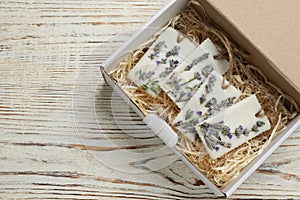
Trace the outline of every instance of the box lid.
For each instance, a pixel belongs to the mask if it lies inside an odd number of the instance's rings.
[[[300,91],[300,45],[299,41],[300,29],[300,20],[299,16],[300,10],[300,0],[290,0],[286,1],[278,0],[228,0],[224,1],[216,0],[208,0],[213,7],[221,13],[256,47],[268,60],[275,70],[280,73],[299,95]]]

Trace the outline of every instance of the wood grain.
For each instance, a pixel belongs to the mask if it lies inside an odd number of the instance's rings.
[[[214,197],[207,187],[181,162],[177,160],[159,139],[151,133],[132,110],[127,107],[111,88],[106,85],[100,75],[99,65],[165,4],[168,0],[154,0],[150,1],[138,0],[89,0],[85,1],[67,0],[36,0],[24,1],[2,0],[0,4],[0,115],[0,198],[5,199],[54,199],[58,198],[71,199],[205,199]],[[234,193],[233,198],[277,198],[282,199],[293,198],[300,199],[300,139],[298,130]]]

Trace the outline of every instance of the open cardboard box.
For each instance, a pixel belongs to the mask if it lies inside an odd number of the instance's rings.
[[[199,0],[206,13],[215,24],[223,29],[232,39],[249,53],[249,62],[257,66],[267,77],[269,81],[278,86],[283,91],[293,98],[300,106],[300,80],[299,55],[299,46],[296,46],[293,42],[298,40],[297,30],[291,30],[297,26],[292,23],[298,16],[296,8],[300,6],[300,2],[296,0],[292,0],[287,4],[282,4],[282,1],[276,0],[268,0],[257,2],[246,0],[237,1],[233,0],[220,1],[216,0]],[[188,0],[172,0],[159,12],[137,33],[122,47],[113,54],[101,67],[102,74],[109,85],[123,98],[126,103],[130,105],[149,127],[174,151],[191,170],[195,172],[202,181],[213,191],[216,196],[230,196],[272,153],[282,142],[300,126],[300,114],[287,125],[286,129],[275,138],[262,153],[243,170],[237,177],[224,187],[220,188],[215,185],[204,175],[184,156],[175,147],[178,140],[178,136],[168,124],[156,115],[150,114],[145,116],[114,81],[109,74],[122,61],[128,56],[130,51],[134,49],[147,40],[164,26],[168,21],[186,8]],[[275,10],[278,13],[273,14],[274,18],[269,17]]]

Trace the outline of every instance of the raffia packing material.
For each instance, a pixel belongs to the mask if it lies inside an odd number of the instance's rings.
[[[197,28],[204,28],[197,38],[193,35],[193,31],[188,31],[184,32],[184,26],[177,25],[173,22],[183,20],[183,16],[177,17],[175,16],[186,9],[187,1],[173,1],[160,12],[144,27],[156,27],[149,30],[143,29],[133,37],[133,39],[111,57],[104,65],[103,74],[108,83],[115,88],[127,103],[129,103],[144,120],[148,124],[150,119],[157,124],[161,123],[165,123],[154,115],[148,113],[149,111],[162,108],[154,104],[151,104],[151,99],[147,99],[147,96],[142,96],[142,100],[131,95],[134,89],[130,86],[126,87],[126,80],[121,77],[114,77],[113,75],[120,75],[126,73],[138,60],[142,56],[145,49],[139,50],[138,46],[145,42],[142,46],[150,45],[154,41],[155,37],[151,40],[152,35],[160,30],[169,20],[173,18],[169,25],[174,26],[195,41],[200,42],[207,37],[212,37],[212,40],[219,46],[228,51],[228,60],[233,64],[235,60],[234,56],[243,57],[247,57],[243,52],[237,51],[236,45],[226,45],[229,41],[223,32],[215,31],[218,29],[210,28],[211,23],[196,22]],[[289,74],[283,74],[275,70],[278,66],[274,67],[273,63],[257,49],[245,35],[248,35],[246,30],[242,35],[240,30],[232,24],[236,20],[228,21],[226,17],[222,15],[221,11],[214,8],[214,6],[220,6],[217,1],[199,1],[201,5],[195,1],[190,7],[194,11],[187,11],[187,17],[193,18],[192,14],[196,14],[196,21],[199,13],[204,17],[204,10],[217,25],[223,27],[229,35],[237,41],[237,43],[250,53],[246,59],[252,61],[254,56],[256,64],[259,68],[271,73],[267,73],[269,79],[290,95],[299,103],[299,91],[296,89],[300,84],[292,79],[293,84],[288,83],[292,80],[285,77]],[[191,154],[190,156],[185,155],[182,159],[212,190],[217,196],[230,195],[267,157],[271,152],[275,150],[286,137],[293,132],[299,123],[299,114],[296,119],[288,123],[286,130],[282,132],[273,140],[271,139],[276,135],[274,131],[267,139],[267,143],[263,142],[266,148],[248,164],[250,161],[248,160],[239,174],[233,177],[228,183],[216,182],[209,174],[205,174],[206,169],[200,169],[191,164],[197,162]],[[188,147],[193,149],[185,149],[185,141],[181,138],[176,138],[172,129],[167,127],[157,133],[166,143],[170,147],[178,154],[191,152],[191,150],[202,151],[197,147]],[[231,68],[228,79],[239,82],[245,76],[255,76],[260,78],[255,84],[260,84],[264,81],[264,77],[260,75],[259,71],[253,69],[253,67],[249,66],[245,74],[232,74],[235,69]],[[176,108],[171,105],[160,111],[170,112],[166,120],[168,123],[176,113]],[[273,126],[278,128],[280,122],[286,122],[288,117],[280,116],[274,116],[273,122],[278,121]],[[159,97],[162,104],[168,105],[171,101],[163,93]],[[291,105],[292,100],[289,99],[285,100],[281,95],[277,103],[283,104],[284,103]],[[138,107],[136,106],[146,101],[150,102],[150,107]],[[137,51],[130,52],[122,57],[118,57],[125,52],[134,49]],[[276,94],[281,93],[274,89],[270,90]],[[114,72],[110,77],[106,72]],[[174,148],[174,144],[182,144],[178,147]],[[294,113],[289,117],[292,118],[297,115]],[[247,5],[239,4],[240,8]],[[153,122],[150,128],[154,129]],[[249,93],[247,87],[244,91]],[[136,90],[141,95],[142,91]],[[260,99],[263,104],[265,99]],[[118,79],[118,84],[114,83]],[[244,17],[239,15],[235,17]],[[129,56],[130,59],[124,59]],[[281,106],[281,109],[286,109]],[[279,77],[282,79],[275,79]]]

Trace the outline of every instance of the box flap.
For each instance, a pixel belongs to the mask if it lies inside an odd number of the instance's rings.
[[[217,10],[225,16],[240,32],[243,35],[267,58],[270,65],[275,68],[298,93],[300,92],[300,52],[299,35],[300,25],[299,21],[300,5],[300,0],[290,0],[286,1],[278,0],[228,0],[224,1],[216,0],[208,0],[209,3]]]

